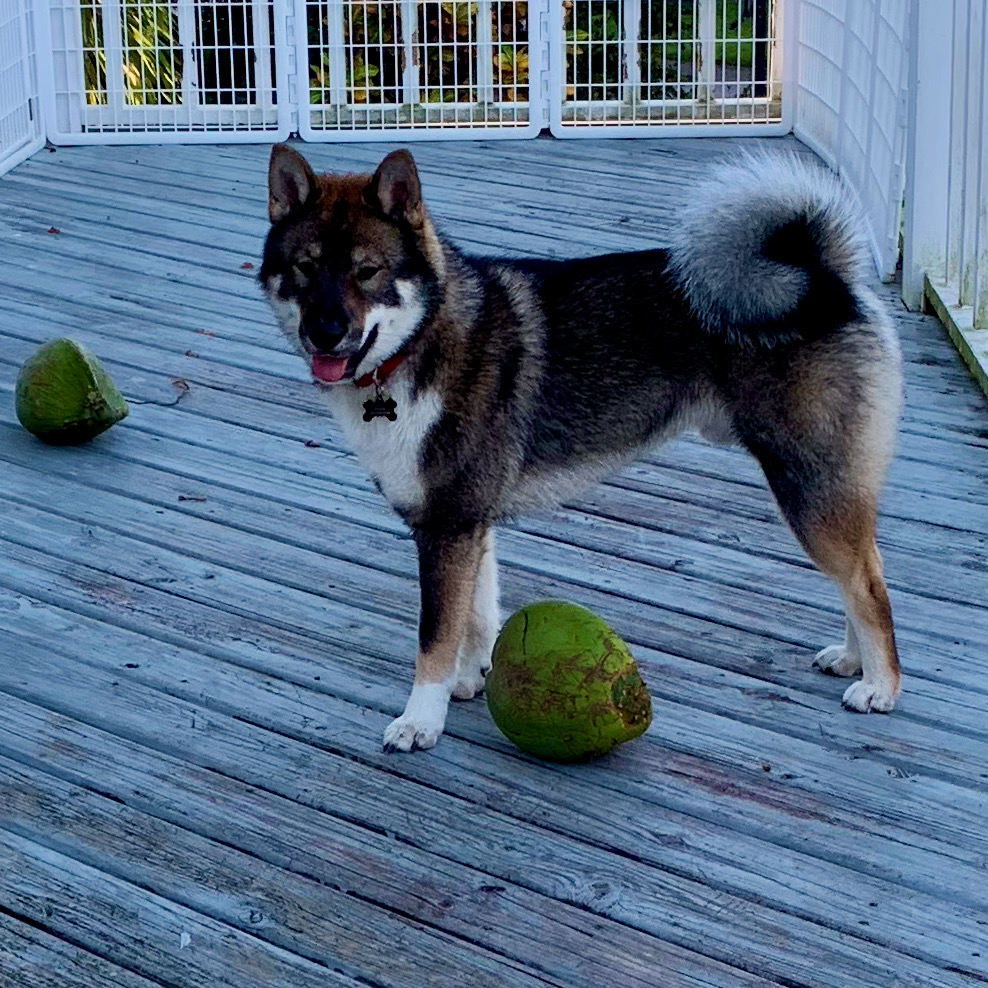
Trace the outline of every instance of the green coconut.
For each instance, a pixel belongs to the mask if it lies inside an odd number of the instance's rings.
[[[127,415],[129,409],[124,399],[94,356],[73,340],[62,338],[46,342],[23,365],[16,381],[15,406],[18,419],[25,428],[44,442],[57,445],[73,445],[91,440]]]
[[[569,601],[546,600],[523,607],[506,622],[493,648],[493,667],[486,680],[485,691],[492,718],[504,735],[521,749],[546,761],[575,762],[595,758],[642,734],[651,723],[651,699],[625,642],[595,614]]]

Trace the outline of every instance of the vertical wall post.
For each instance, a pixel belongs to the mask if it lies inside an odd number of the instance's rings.
[[[976,230],[974,247],[975,255],[975,273],[974,290],[971,303],[974,309],[973,324],[977,330],[988,330],[988,119],[988,30],[988,17],[982,12],[980,47],[981,79],[981,113],[977,131],[973,138],[976,142],[977,206],[973,211]],[[988,354],[988,341],[986,341],[986,354]]]
[[[945,273],[948,233],[951,132],[951,76],[954,4],[944,5],[941,0],[912,0],[908,48],[909,95],[906,158],[905,225],[904,231],[902,297],[908,308],[917,310],[922,303],[924,272],[929,271],[937,277]]]

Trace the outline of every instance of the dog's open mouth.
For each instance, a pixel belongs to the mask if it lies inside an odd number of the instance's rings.
[[[326,383],[336,383],[345,377],[352,361],[352,356],[342,357],[336,357],[320,354],[313,354],[311,358],[311,365],[313,377],[317,380]]]
[[[336,356],[318,352],[310,354],[312,375],[318,381],[331,384],[353,376],[357,368],[375,343],[379,334],[379,326],[374,326],[359,350],[355,353],[343,356]]]

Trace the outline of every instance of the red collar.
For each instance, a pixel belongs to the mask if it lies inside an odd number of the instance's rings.
[[[409,351],[403,350],[390,357],[372,371],[353,381],[356,388],[365,388],[374,384],[383,385],[391,375],[409,355]]]

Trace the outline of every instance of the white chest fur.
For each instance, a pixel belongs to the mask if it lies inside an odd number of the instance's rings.
[[[426,436],[442,412],[442,404],[437,392],[429,391],[413,397],[411,382],[399,379],[388,383],[386,390],[397,403],[397,420],[392,422],[384,418],[375,418],[368,422],[363,421],[364,402],[373,397],[373,388],[356,389],[351,384],[335,387],[326,391],[333,412],[348,442],[371,477],[379,484],[384,495],[396,509],[416,508],[423,502],[424,494],[420,466],[422,446]]]

